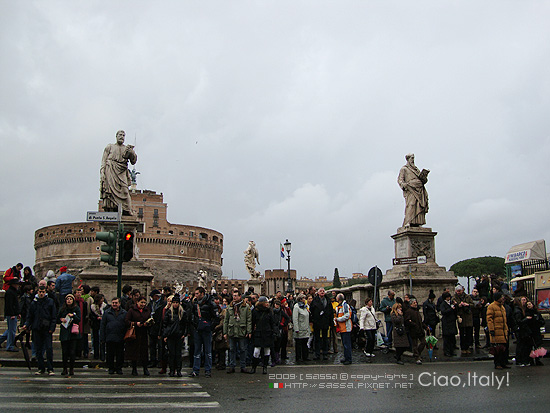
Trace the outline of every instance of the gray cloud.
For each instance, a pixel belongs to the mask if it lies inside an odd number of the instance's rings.
[[[31,1],[2,3],[0,17],[0,40],[3,52],[0,110],[0,135],[4,156],[1,166],[4,194],[0,202],[5,238],[0,263],[6,268],[18,261],[33,263],[33,230],[51,224],[83,220],[85,212],[97,206],[100,156],[106,143],[113,141],[116,130],[125,128],[129,142],[137,142],[139,187],[165,193],[170,222],[204,226],[221,231],[225,236],[224,273],[244,278],[243,252],[249,239],[255,240],[262,256],[262,269],[279,267],[279,243],[288,238],[293,242],[292,264],[302,276],[330,275],[337,266],[343,276],[375,266],[390,268],[394,249],[390,236],[401,225],[404,203],[395,178],[407,152],[415,152],[418,166],[432,170],[428,190],[430,198],[428,225],[440,233],[436,239],[438,264],[447,266],[471,256],[502,255],[515,243],[550,237],[545,209],[548,199],[547,160],[550,154],[549,114],[549,6],[538,2],[462,2],[458,3],[406,2],[205,2],[92,2],[85,4]]]

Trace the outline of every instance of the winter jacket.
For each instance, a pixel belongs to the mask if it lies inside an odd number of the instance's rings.
[[[365,306],[360,309],[359,318],[359,324],[361,330],[376,330],[377,328],[376,323],[377,319],[375,313],[374,308]]]
[[[404,312],[404,317],[406,328],[412,338],[422,339],[425,335],[425,326],[422,321],[422,316],[420,313],[418,308],[410,307]]]
[[[276,330],[277,328],[272,310],[267,306],[263,306],[256,306],[252,313],[252,317],[253,343],[254,347],[258,347],[267,348],[273,346],[274,339],[276,335]]]
[[[56,288],[62,296],[64,296],[72,292],[73,288],[72,289],[72,284],[76,278],[76,277],[70,274],[66,273],[62,273],[56,280],[55,285]]]
[[[339,333],[351,332],[353,328],[351,316],[351,308],[345,300],[336,307],[336,312],[335,319],[339,328]]]
[[[182,311],[182,315],[181,320],[178,316],[178,313],[174,308],[173,312],[171,308],[166,309],[162,325],[163,324],[162,337],[173,338],[180,338],[187,334],[187,320],[186,316],[185,311]]]
[[[497,301],[492,302],[487,309],[487,326],[490,333],[490,338],[491,344],[503,344],[507,343],[508,339],[508,327],[506,318],[506,311],[504,305]]]
[[[197,329],[199,322],[199,318],[204,321],[210,324],[210,328],[213,329],[215,325],[219,322],[218,318],[217,309],[218,309],[210,295],[205,294],[203,298],[198,302],[197,299],[193,300],[192,305],[191,316],[191,320],[193,328]]]
[[[422,305],[424,320],[425,325],[433,326],[438,324],[440,320],[437,314],[436,306],[433,302],[428,299]]]
[[[440,306],[442,317],[441,323],[442,331],[442,335],[455,335],[458,333],[457,328],[457,318],[456,305],[453,309],[452,303],[445,300],[444,299]]]
[[[99,330],[101,322],[100,317],[102,318],[105,311],[107,307],[107,305],[104,301],[101,306],[97,306],[96,304],[92,304],[90,307],[89,315],[90,325],[93,330]]]
[[[252,333],[252,311],[248,305],[241,300],[237,303],[231,303],[226,309],[223,327],[223,334],[235,338],[241,338]]]
[[[379,308],[380,311],[384,313],[386,322],[390,321],[391,323],[391,310],[396,301],[394,300],[396,299],[390,300],[389,297],[385,297],[381,302]]]
[[[119,343],[124,340],[124,336],[127,330],[125,319],[127,311],[121,308],[119,309],[118,313],[113,310],[111,306],[104,311],[100,325],[99,337],[101,342],[115,342]]]
[[[73,307],[69,308],[64,305],[59,311],[57,317],[57,321],[60,325],[60,329],[59,338],[60,342],[79,339],[81,338],[80,328],[78,334],[71,332],[73,324],[79,324],[81,320],[81,316],[80,309],[77,305],[73,305]],[[61,323],[61,319],[66,317],[69,313],[73,313],[74,315],[71,323],[70,323],[66,329]]]
[[[21,275],[20,270],[19,272],[15,266],[6,270],[3,276],[3,290],[6,291],[9,289],[10,285],[9,286],[9,281],[16,278],[20,279]]]
[[[46,296],[42,298],[38,298],[32,301],[30,305],[25,324],[26,328],[38,331],[48,331],[53,333],[55,331],[57,314],[55,304],[51,299]]]
[[[460,318],[462,322],[459,321],[459,327],[473,327],[473,315],[472,311],[474,304],[472,298],[467,294],[463,292],[461,295],[455,294],[453,298],[457,303],[455,306],[457,310],[457,317],[461,317]],[[469,305],[467,306],[460,306],[461,301]]]
[[[125,322],[128,329],[132,323],[134,323],[136,338],[135,340],[129,340],[125,342],[125,359],[132,361],[146,361],[148,356],[148,327],[144,324],[150,317],[150,309],[146,305],[141,311],[136,303],[128,311],[125,318]],[[142,323],[138,328],[137,322]]]
[[[5,305],[4,316],[7,317],[16,317],[20,315],[20,311],[18,293],[16,287],[10,286],[7,290],[4,297],[5,301]]]
[[[296,339],[305,338],[309,338],[310,333],[309,320],[309,313],[304,303],[298,301],[294,306],[292,315],[293,329],[294,330],[293,337]]]
[[[325,295],[325,306],[323,306],[321,298],[318,295],[314,298],[310,306],[311,315],[310,320],[313,324],[314,329],[326,329],[332,326],[334,317],[333,312],[333,307],[331,302],[329,298]]]
[[[393,324],[393,346],[396,348],[400,347],[404,347],[409,348],[409,343],[407,335],[405,331],[404,321],[404,317],[401,315],[392,314],[394,315],[390,315],[390,320]],[[403,334],[399,335],[399,331],[401,327]]]
[[[155,322],[149,327],[149,335],[156,337],[162,335],[161,327],[163,322],[163,310],[166,306],[166,302],[162,297],[156,301],[151,301],[147,304],[150,310],[151,316]]]
[[[34,297],[32,297],[28,294],[23,294],[19,299],[20,317],[21,315],[20,321],[20,325],[24,325],[25,324],[29,309]]]

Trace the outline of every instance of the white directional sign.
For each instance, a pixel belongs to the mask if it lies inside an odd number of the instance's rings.
[[[92,222],[118,222],[119,220],[119,213],[117,212],[88,211],[87,214],[87,221]]]

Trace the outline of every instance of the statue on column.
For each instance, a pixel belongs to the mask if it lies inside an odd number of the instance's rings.
[[[118,205],[121,204],[123,215],[131,215],[131,197],[128,189],[131,183],[131,176],[128,167],[128,160],[133,166],[137,161],[137,156],[132,145],[124,145],[125,133],[122,129],[116,133],[116,144],[108,144],[104,151],[101,164],[100,173],[100,196],[103,202],[103,209],[106,211],[118,211]]]
[[[245,255],[244,260],[247,269],[252,279],[256,279],[261,275],[259,271],[256,271],[256,261],[260,266],[259,257],[259,253],[254,242],[255,241],[249,241],[249,244],[247,248],[244,252]]]
[[[398,178],[398,183],[402,190],[406,205],[405,208],[405,215],[403,223],[403,227],[417,227],[426,224],[425,216],[428,211],[428,195],[424,185],[428,182],[427,176],[430,171],[425,169],[421,171],[415,166],[414,162],[415,156],[411,153],[405,156],[407,163],[400,170]]]

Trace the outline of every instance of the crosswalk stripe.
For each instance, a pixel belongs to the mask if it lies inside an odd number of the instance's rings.
[[[15,402],[13,403],[7,403],[2,406],[5,409],[27,409],[31,408],[36,409],[47,409],[51,408],[57,410],[75,410],[75,404],[45,403],[29,403]],[[181,402],[177,403],[168,402],[155,403],[153,407],[156,409],[168,409],[177,408],[186,409],[215,408],[219,408],[220,406],[218,402]],[[118,403],[114,404],[102,403],[82,403],[76,408],[81,409],[93,409],[110,410],[115,409],[119,410],[126,409],[130,409],[134,410],[139,409],[145,409],[148,407],[142,404],[138,406],[134,403]]]
[[[183,398],[189,398],[193,397],[202,398],[206,398],[211,397],[210,394],[204,391],[182,392],[156,393],[138,394],[140,393],[131,394],[109,393],[98,393],[94,392],[84,393],[78,393],[74,394],[64,391],[65,392],[56,393],[48,392],[50,393],[40,394],[38,397],[42,399],[54,398],[58,398],[61,403],[68,398],[72,399],[81,398],[115,398],[119,399],[128,398],[134,399],[135,398],[165,398],[177,396]],[[0,394],[0,399],[9,398],[14,398],[37,397],[33,394],[25,393],[12,393],[8,394]]]
[[[130,383],[126,384],[114,384],[106,385],[103,383],[93,384],[85,383],[87,384],[74,383],[63,383],[55,384],[53,385],[65,387],[63,388],[71,387],[75,389],[81,389],[85,388],[94,389],[121,389],[140,388],[144,387],[150,389],[152,384],[143,383],[139,383],[134,385]],[[195,383],[191,383],[187,384],[183,384],[176,386],[163,385],[162,388],[176,388],[181,390],[185,390],[187,388],[202,388],[201,384]],[[33,384],[31,383],[24,383],[27,384]],[[51,389],[51,386],[47,388]]]
[[[108,376],[104,370],[92,370],[80,373],[70,378],[59,376],[36,376],[23,369],[0,368],[0,378],[3,382],[10,381],[14,383],[16,387],[15,392],[6,392],[0,393],[0,404],[2,411],[35,409],[43,411],[56,411],[75,410],[75,402],[80,410],[136,410],[136,406],[157,409],[186,409],[221,408],[220,404],[212,399],[210,394],[202,389],[201,385],[191,378],[115,376]]]

